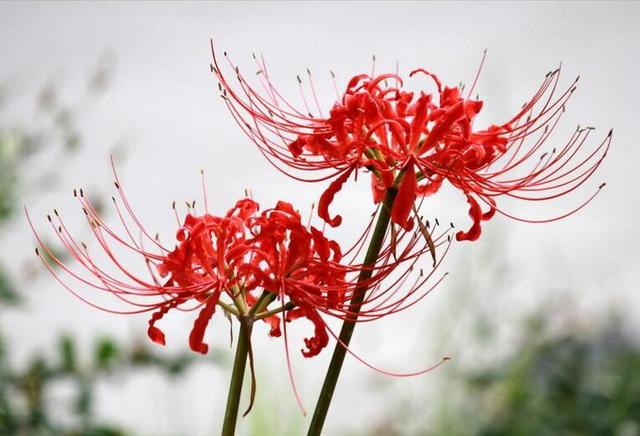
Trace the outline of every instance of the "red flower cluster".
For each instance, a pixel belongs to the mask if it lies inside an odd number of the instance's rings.
[[[362,309],[362,322],[405,309],[426,295],[432,287],[419,293],[433,273],[423,274],[410,286],[404,286],[420,254],[429,249],[416,234],[399,233],[396,244],[382,252],[369,280],[358,284],[357,276],[365,266],[352,262],[344,262],[342,250],[337,242],[326,237],[320,229],[302,223],[300,214],[288,203],[281,201],[273,208],[260,212],[258,203],[248,198],[242,199],[223,216],[196,213],[192,204],[183,220],[176,215],[180,227],[176,234],[177,244],[174,249],[167,248],[142,226],[116,180],[119,199],[112,198],[125,236],[120,235],[103,220],[82,190],[74,191],[102,253],[115,269],[102,267],[85,244],[73,237],[57,211],[47,217],[63,247],[84,272],[71,268],[40,238],[28,214],[29,222],[40,246],[36,251],[47,268],[63,286],[88,304],[111,313],[127,314],[152,312],[147,335],[156,343],[165,345],[165,335],[156,325],[170,310],[199,311],[189,338],[190,349],[205,354],[209,347],[203,342],[204,334],[217,306],[240,318],[262,319],[270,324],[270,336],[281,336],[281,320],[290,321],[304,317],[314,324],[314,336],[305,339],[306,349],[301,351],[305,357],[315,356],[328,344],[329,335],[322,314],[343,318],[351,315],[350,300],[358,287],[366,286],[374,290],[358,308]],[[56,267],[84,286],[111,294],[134,309],[126,311],[109,309],[90,301],[68,285]],[[142,258],[147,267],[150,279],[140,277],[120,262],[122,249]],[[359,242],[345,253],[355,259],[366,239],[369,227]],[[408,266],[384,287],[383,282],[401,264]],[[445,231],[433,239],[438,246],[447,240]],[[153,246],[153,250],[145,249],[145,242]],[[137,233],[141,235],[139,241],[132,236]],[[276,308],[267,309],[272,302]]]
[[[353,172],[363,168],[372,171],[371,180],[374,202],[380,202],[390,187],[399,190],[392,212],[393,222],[409,229],[413,226],[410,216],[417,197],[430,195],[438,191],[445,180],[464,193],[470,206],[471,229],[456,233],[457,240],[476,240],[481,234],[480,222],[491,218],[496,211],[522,221],[543,222],[562,218],[580,209],[594,197],[595,193],[579,206],[558,217],[539,221],[518,218],[497,207],[496,197],[503,196],[530,201],[554,199],[574,191],[590,177],[604,159],[611,140],[611,131],[597,147],[580,154],[592,128],[577,129],[568,142],[547,152],[543,149],[564,111],[565,104],[575,90],[575,82],[557,96],[559,69],[548,74],[537,92],[509,121],[479,130],[474,128],[474,119],[484,106],[482,101],[469,98],[474,86],[464,97],[462,87],[443,87],[437,76],[423,69],[414,70],[409,76],[425,75],[435,83],[437,94],[404,90],[404,81],[398,74],[358,75],[352,78],[326,117],[322,115],[310,75],[311,92],[319,115],[312,115],[299,78],[305,110],[297,110],[272,86],[264,60],[256,60],[264,92],[256,92],[224,53],[239,82],[235,88],[225,76],[212,44],[213,61],[212,70],[218,79],[223,98],[238,124],[266,157],[282,171],[299,180],[314,181],[334,179],[319,201],[318,215],[333,227],[341,223],[341,216],[330,217],[328,209],[334,197]],[[302,177],[287,170],[328,171],[319,177]]]

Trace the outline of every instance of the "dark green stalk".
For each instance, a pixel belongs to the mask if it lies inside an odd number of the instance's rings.
[[[250,345],[250,339],[253,321],[251,318],[245,316],[240,319],[240,328],[229,391],[221,436],[233,436],[235,431],[240,400],[246,365],[247,357]]]
[[[346,353],[346,348],[349,344],[356,324],[358,313],[368,289],[367,283],[371,277],[373,270],[369,268],[374,266],[380,252],[389,224],[391,211],[397,192],[396,188],[389,188],[387,192],[377,220],[363,264],[365,268],[360,273],[358,280],[358,285],[355,290],[350,306],[350,312],[354,314],[343,322],[339,338],[342,344],[337,343],[334,350],[322,388],[307,435],[312,436],[317,436],[321,434],[324,423],[344,360]]]
[[[251,336],[252,328],[256,313],[262,311],[276,298],[276,294],[269,292],[265,290],[251,309],[248,314],[239,317],[240,323],[240,329],[230,384],[225,414],[223,423],[222,436],[233,436],[235,432],[238,412],[246,365],[247,357],[251,358]],[[251,404],[253,404],[253,395],[255,392],[252,386]]]

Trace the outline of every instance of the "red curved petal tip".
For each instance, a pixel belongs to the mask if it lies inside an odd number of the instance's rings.
[[[164,346],[166,345],[165,336],[163,332],[159,329],[157,327],[151,326],[150,326],[147,333],[149,337],[153,342],[158,344]]]
[[[336,195],[341,189],[343,185],[350,175],[354,168],[352,168],[347,170],[331,183],[321,196],[318,203],[318,216],[324,220],[328,224],[332,227],[338,227],[342,222],[342,217],[338,215],[331,219],[328,208],[333,201]]]

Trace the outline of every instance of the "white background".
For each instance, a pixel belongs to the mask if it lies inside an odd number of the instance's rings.
[[[297,101],[296,76],[309,67],[314,73],[321,100],[328,105],[333,97],[327,70],[335,70],[340,87],[354,74],[371,70],[371,54],[377,55],[377,71],[422,67],[438,73],[445,83],[471,82],[485,47],[489,54],[477,89],[485,104],[480,124],[505,120],[534,92],[546,72],[563,63],[565,85],[580,73],[581,81],[559,131],[567,139],[577,124],[597,126],[594,143],[613,126],[615,139],[607,159],[583,195],[606,180],[607,187],[587,209],[563,221],[545,225],[526,225],[498,217],[485,224],[480,242],[456,245],[446,267],[453,277],[414,311],[387,322],[357,330],[353,346],[376,365],[400,371],[421,368],[449,354],[460,362],[476,362],[495,357],[496,350],[473,345],[473,334],[461,321],[476,311],[487,311],[496,324],[508,332],[518,316],[542,302],[564,306],[562,310],[587,325],[597,324],[615,310],[639,315],[638,213],[640,209],[637,129],[640,6],[633,3],[309,3],[141,4],[5,3],[0,6],[0,79],[28,94],[50,79],[60,85],[62,99],[83,94],[84,80],[101,54],[111,51],[117,59],[114,81],[105,96],[81,117],[85,147],[80,158],[61,168],[65,178],[52,194],[26,200],[44,229],[43,213],[57,206],[72,218],[78,211],[70,197],[72,187],[81,186],[111,195],[108,155],[118,141],[129,143],[128,158],[118,167],[130,200],[151,232],[159,231],[168,239],[176,228],[169,209],[172,200],[200,199],[199,169],[206,169],[210,210],[223,214],[248,187],[264,207],[284,198],[306,211],[325,185],[297,184],[273,170],[235,126],[218,96],[217,85],[209,70],[209,38],[214,37],[220,50],[226,50],[244,70],[252,70],[251,52],[264,53],[277,87]],[[216,434],[222,416],[229,370],[200,365],[188,377],[169,382],[155,373],[113,380],[102,387],[98,414],[105,419],[119,421],[145,434]],[[29,312],[2,312],[2,328],[10,334],[17,364],[38,351],[53,349],[52,340],[61,331],[71,331],[88,344],[94,335],[105,332],[124,338],[145,336],[147,317],[115,317],[94,311],[57,287],[51,278],[43,275],[36,285],[23,290],[29,301]],[[349,358],[327,423],[328,435],[361,428],[375,412],[383,415],[395,398],[405,398],[417,385],[436,401],[441,372],[410,380],[386,380]],[[259,407],[274,413],[276,422],[303,421],[288,383],[281,340],[267,339],[265,327],[255,331],[260,381]],[[296,350],[307,330],[292,338],[295,374],[306,406],[312,409],[330,354],[329,349],[316,359],[304,360]],[[18,273],[21,257],[32,253],[32,239],[21,216],[0,239],[2,261]],[[343,190],[332,207],[344,215],[367,215],[370,209],[368,182]],[[426,205],[433,214],[463,226],[468,225],[466,201],[447,191]],[[167,334],[167,352],[185,351],[192,316],[175,313],[161,322]],[[508,289],[498,290],[481,267],[493,257],[508,264],[511,274]],[[228,348],[226,319],[218,319],[210,325],[206,338],[215,347]],[[34,114],[24,105],[17,104],[1,112],[4,121],[27,120]],[[528,211],[527,205],[515,205],[511,209],[527,216],[548,216],[559,210],[551,206]],[[336,238],[357,233],[356,218],[346,222]]]

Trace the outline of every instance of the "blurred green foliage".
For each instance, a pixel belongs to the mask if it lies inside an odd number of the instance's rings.
[[[96,422],[94,410],[96,383],[118,374],[131,374],[138,370],[155,368],[171,376],[181,376],[193,363],[202,362],[192,352],[173,356],[153,352],[142,343],[125,346],[107,337],[98,338],[94,343],[92,355],[83,360],[79,359],[76,342],[72,336],[64,335],[59,338],[58,350],[54,358],[35,357],[23,368],[11,368],[5,337],[0,336],[0,435],[33,436],[45,435],[68,436],[105,436],[129,434],[117,426]],[[65,401],[56,400],[55,389],[62,382],[71,386],[73,394]],[[214,353],[208,360],[218,364],[221,359],[221,355]],[[54,404],[56,412],[51,411]]]
[[[553,335],[546,335],[538,329],[530,329],[521,346],[506,362],[493,368],[468,374],[464,380],[475,408],[475,425],[469,429],[473,434],[484,435],[636,435],[640,434],[640,347],[636,338],[631,338],[615,320],[602,330],[591,334],[582,334],[576,329]],[[466,428],[458,434],[469,434]]]
[[[427,435],[461,436],[466,435],[491,436],[546,436],[567,435],[640,436],[640,346],[638,339],[626,332],[621,321],[614,317],[603,328],[587,333],[577,326],[571,326],[559,332],[547,327],[550,323],[546,314],[539,313],[526,321],[520,343],[500,363],[484,368],[467,369],[454,367],[447,368],[446,390],[437,403],[411,404],[403,411],[391,408],[389,418],[363,434],[372,434],[384,436]],[[424,410],[438,410],[425,422],[419,422]]]

